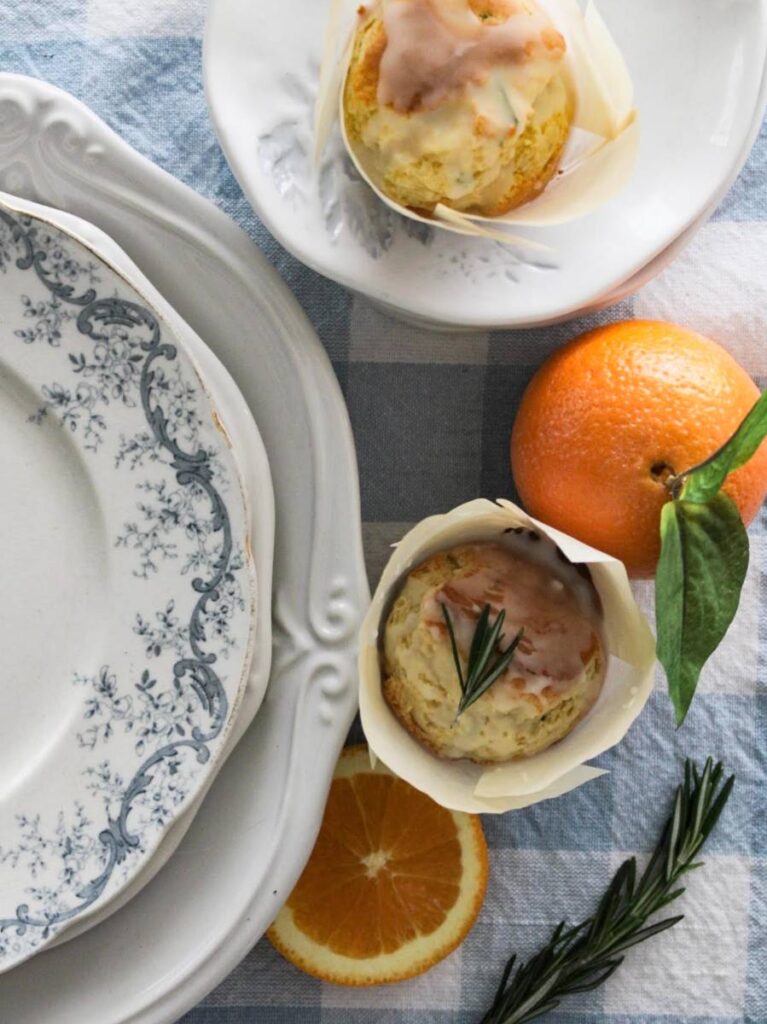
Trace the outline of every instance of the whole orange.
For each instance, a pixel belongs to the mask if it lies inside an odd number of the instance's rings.
[[[546,361],[527,387],[513,428],[511,443],[512,472],[521,500],[531,515],[623,561],[633,576],[653,576],[660,551],[659,520],[662,506],[670,497],[663,481],[696,465],[713,453],[733,434],[760,394],[749,375],[721,346],[696,333],[668,323],[652,321],[628,321],[601,327],[571,341]],[[767,492],[767,441],[752,459],[729,477],[724,488],[734,500],[746,525],[754,518]]]

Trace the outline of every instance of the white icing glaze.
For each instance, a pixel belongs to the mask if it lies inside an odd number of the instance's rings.
[[[508,644],[521,627],[524,634],[509,669],[490,689],[498,710],[508,709],[516,703],[522,693],[539,695],[548,689],[552,694],[564,691],[583,675],[585,666],[600,645],[601,616],[595,590],[573,565],[561,557],[555,544],[547,538],[529,531],[507,534],[502,544],[484,543],[472,545],[479,567],[431,591],[424,597],[422,615],[435,635],[446,636],[446,628],[441,606],[445,604],[451,616],[459,649],[463,657],[467,656],[480,612],[489,603],[494,617],[505,609],[504,643]]]
[[[424,159],[426,168],[439,168],[436,192],[455,204],[495,180],[500,171],[502,147],[509,138],[522,132],[536,112],[545,118],[557,108],[547,90],[564,65],[564,40],[547,16],[530,0],[493,0],[494,5],[504,5],[510,14],[505,22],[486,24],[470,8],[469,0],[381,0],[374,12],[381,18],[387,39],[379,68],[377,109],[364,125],[362,140],[370,170],[380,180]]]
[[[383,19],[387,41],[380,67],[378,98],[380,105],[390,105],[401,113],[433,109],[460,93],[466,86],[485,87],[494,71],[509,72],[509,82],[496,81],[489,90],[491,108],[505,92],[519,92],[528,71],[537,61],[556,66],[564,56],[564,40],[543,11],[521,0],[495,0],[507,20],[485,23],[475,14],[466,0],[383,0]]]

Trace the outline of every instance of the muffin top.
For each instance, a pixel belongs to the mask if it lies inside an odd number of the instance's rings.
[[[377,89],[378,104],[389,105],[401,113],[433,110],[470,88],[479,113],[489,104],[488,113],[497,117],[497,99],[489,94],[500,85],[515,100],[514,113],[516,122],[525,121],[530,112],[531,102],[551,77],[564,55],[565,41],[546,15],[528,0],[380,0],[381,26],[387,40],[380,59]],[[484,89],[492,76],[498,76],[490,89]]]
[[[381,0],[370,8],[362,8],[344,89],[344,119],[349,143],[364,154],[365,169],[387,195],[403,205],[427,211],[440,202],[454,207],[494,215],[535,196],[553,173],[570,128],[573,108],[564,70],[565,40],[533,0]]]
[[[506,535],[502,542],[469,544],[436,554],[410,573],[390,612],[384,635],[384,695],[403,725],[434,752],[446,757],[468,757],[482,761],[502,761],[535,753],[562,738],[594,704],[603,683],[606,660],[600,633],[600,601],[590,578],[562,557],[553,542],[530,530]],[[461,689],[444,612],[450,617],[464,674],[478,620],[488,604],[493,620],[505,611],[502,647],[506,647],[520,629],[524,632],[508,668],[475,703],[458,715]]]

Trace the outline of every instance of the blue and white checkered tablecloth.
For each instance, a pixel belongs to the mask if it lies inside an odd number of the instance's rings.
[[[201,81],[201,45],[205,0],[0,0],[0,67],[49,80],[79,96],[141,152],[222,206],[256,238],[304,306],[334,362],[351,413],[360,463],[365,540],[373,583],[389,546],[411,522],[479,495],[494,497],[511,493],[506,446],[518,399],[538,364],[561,342],[596,322],[633,316],[673,319],[709,335],[726,345],[764,387],[767,375],[767,132],[763,132],[746,170],[711,222],[677,262],[636,297],[596,317],[554,328],[461,336],[424,333],[388,319],[365,302],[306,269],[283,251],[258,223],[229,171],[208,120]],[[684,754],[719,754],[738,775],[736,794],[708,851],[706,868],[690,880],[683,925],[630,953],[626,964],[602,990],[572,999],[551,1020],[563,1024],[765,1024],[767,1018],[767,585],[764,518],[752,528],[752,566],[737,623],[708,670],[688,722],[678,734],[660,684],[638,724],[620,747],[599,760],[611,773],[559,801],[485,821],[491,854],[491,886],[478,923],[463,947],[421,979],[386,989],[355,991],[321,984],[290,967],[263,940],[224,983],[183,1019],[183,1024],[265,1024],[473,1024],[481,1015],[509,950],[531,951],[562,916],[588,914],[613,869],[628,852],[648,850],[660,825]]]

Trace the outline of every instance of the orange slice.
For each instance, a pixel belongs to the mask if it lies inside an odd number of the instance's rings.
[[[487,848],[478,816],[446,810],[378,764],[372,769],[367,745],[345,748],[337,765],[318,839],[307,866],[287,902],[267,934],[274,946],[292,963],[309,974],[337,984],[361,986],[396,982],[422,973],[453,951],[464,939],[474,923],[484,899],[488,872]]]

